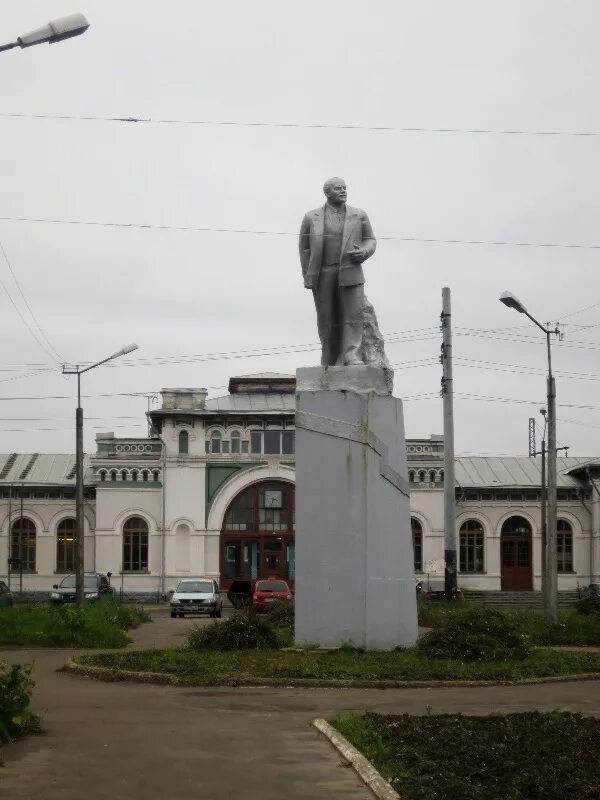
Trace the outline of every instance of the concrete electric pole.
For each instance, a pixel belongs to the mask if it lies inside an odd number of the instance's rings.
[[[452,345],[451,320],[451,290],[446,286],[442,291],[443,307],[441,317],[441,328],[443,338],[441,360],[443,367],[442,385],[444,449],[444,538],[445,590],[446,600],[451,601],[456,597],[457,585],[456,521],[454,435],[453,402]]]

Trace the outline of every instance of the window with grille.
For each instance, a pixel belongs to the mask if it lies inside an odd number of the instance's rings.
[[[61,521],[57,528],[57,540],[56,538],[57,553],[56,568],[57,572],[63,572],[70,573],[75,571],[75,544],[76,522],[75,518],[68,518]]]
[[[423,532],[421,523],[416,519],[411,517],[411,525],[414,560],[414,572],[423,572]]]
[[[484,570],[484,531],[482,525],[476,520],[467,520],[461,525],[460,532],[460,541],[459,568],[461,572],[474,573],[482,573]]]
[[[573,572],[573,534],[571,524],[565,520],[557,519],[557,571],[561,573]]]
[[[35,572],[36,566],[36,527],[32,520],[22,517],[14,521],[11,530],[11,558],[20,559],[23,572]]]
[[[149,535],[147,522],[139,517],[132,517],[125,522],[123,528],[123,572],[139,572],[148,570],[148,543]]]

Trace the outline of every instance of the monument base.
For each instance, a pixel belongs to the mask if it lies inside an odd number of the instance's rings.
[[[344,368],[310,368],[297,370],[296,451],[296,545],[295,640],[297,645],[342,646],[346,644],[369,649],[392,649],[398,646],[412,646],[417,640],[417,616],[402,403],[382,390],[389,380],[383,369],[355,366]],[[344,384],[348,389],[318,389],[317,371],[329,380],[333,374],[338,387]],[[369,380],[374,388],[367,390]]]

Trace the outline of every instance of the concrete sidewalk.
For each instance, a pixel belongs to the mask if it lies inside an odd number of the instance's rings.
[[[2,754],[6,767],[0,771],[0,793],[13,800],[29,800],[35,796],[48,800],[144,800],[156,796],[176,800],[235,800],[328,799],[367,800],[373,796],[352,771],[342,764],[335,750],[310,727],[310,720],[352,710],[418,714],[457,711],[474,714],[560,708],[600,715],[600,681],[532,686],[396,690],[183,688],[100,682],[56,672],[73,651],[23,650],[1,653],[2,658],[13,662],[33,661],[37,681],[33,707],[41,715],[46,734],[4,748]],[[179,645],[192,622],[156,614],[156,621],[135,631],[136,647]]]

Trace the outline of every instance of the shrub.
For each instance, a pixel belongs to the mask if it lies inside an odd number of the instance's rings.
[[[575,605],[577,611],[584,614],[599,613],[600,611],[600,596],[592,593],[587,593],[580,598]]]
[[[277,628],[293,628],[295,619],[294,612],[294,605],[288,601],[277,600],[272,604],[268,613],[265,618],[265,622],[272,627]]]
[[[501,612],[490,608],[473,606],[459,615],[446,617],[437,628],[423,636],[417,646],[430,657],[474,661],[497,661],[523,659],[528,655],[528,638],[520,633],[515,621]]]
[[[267,624],[253,611],[240,611],[224,622],[214,622],[209,625],[202,627],[195,625],[187,636],[188,647],[195,650],[203,650],[201,649],[224,651],[229,650],[257,650],[276,649],[280,646],[278,637],[272,627]]]
[[[0,661],[0,743],[9,741],[25,734],[36,726],[36,719],[30,711],[29,706],[33,684],[31,676],[31,667],[17,664],[10,666]]]

